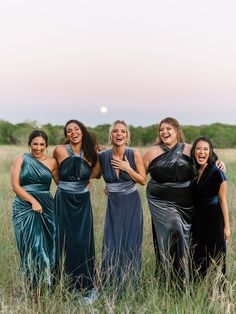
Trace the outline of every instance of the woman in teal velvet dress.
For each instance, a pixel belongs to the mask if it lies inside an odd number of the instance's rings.
[[[50,157],[45,154],[46,147],[48,146],[48,139],[46,133],[41,130],[34,130],[29,137],[28,144],[30,149],[30,153],[25,153],[15,158],[13,162],[11,174],[12,187],[16,195],[13,204],[13,224],[17,245],[21,259],[21,267],[31,288],[39,288],[44,284],[50,287],[52,278],[51,273],[55,263],[55,228],[54,213],[53,198],[49,190],[53,178],[57,184],[58,179],[57,170],[57,162],[55,158]]]
[[[59,165],[59,182],[55,197],[56,229],[56,250],[57,266],[60,274],[64,272],[70,277],[70,288],[76,292],[86,291],[88,295],[86,302],[90,303],[94,294],[95,256],[92,209],[91,205],[90,192],[87,187],[93,171],[96,167],[97,155],[93,138],[84,125],[77,120],[69,120],[64,127],[64,134],[68,141],[67,144],[57,146],[54,151],[54,156],[57,160]]]

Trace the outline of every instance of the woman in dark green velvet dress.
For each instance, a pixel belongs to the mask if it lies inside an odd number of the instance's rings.
[[[64,133],[68,140],[68,144],[57,146],[54,151],[54,156],[57,160],[59,165],[59,183],[55,198],[56,226],[57,230],[56,235],[56,256],[59,273],[65,272],[70,278],[71,283],[70,288],[76,292],[84,291],[88,292],[88,297],[94,296],[95,255],[93,225],[93,220],[90,193],[87,187],[90,178],[97,162],[97,154],[93,138],[82,123],[76,120],[69,120],[64,127]],[[88,303],[93,300],[91,298]]]
[[[50,287],[52,278],[51,273],[55,263],[55,226],[54,217],[53,198],[49,190],[52,178],[57,182],[58,181],[57,168],[58,168],[56,159],[46,155],[45,150],[48,145],[48,139],[46,133],[40,130],[35,130],[30,134],[28,143],[31,152],[16,157],[13,162],[11,176],[13,190],[16,194],[13,204],[13,225],[18,249],[20,253],[22,269],[31,288],[39,288],[44,284]]]

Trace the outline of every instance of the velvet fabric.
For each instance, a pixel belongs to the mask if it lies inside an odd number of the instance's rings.
[[[124,171],[120,171],[118,178],[111,163],[112,155],[112,150],[109,149],[98,154],[103,173],[103,177],[107,185],[108,193],[108,198],[105,221],[102,254],[102,268],[105,284],[113,284],[120,288],[129,280],[136,282],[139,278],[141,267],[141,249],[143,234],[143,213],[140,196],[135,184],[129,175]],[[127,158],[132,168],[135,169],[134,152],[132,148],[126,148],[124,154]]]
[[[151,177],[147,187],[147,197],[152,219],[154,244],[157,261],[166,277],[174,274],[183,279],[187,277],[189,273],[189,256],[190,234],[193,210],[193,203],[191,185],[191,181],[194,176],[193,168],[189,157],[183,154],[184,147],[184,143],[178,143],[171,149],[163,145],[160,145],[164,153],[157,157],[150,163],[148,171]]]
[[[91,289],[94,285],[94,273],[95,251],[94,244],[93,221],[90,193],[87,187],[91,172],[91,167],[83,158],[83,154],[78,156],[74,155],[69,145],[67,148],[70,156],[63,160],[59,167],[59,184],[56,192],[55,199],[56,225],[56,250],[57,266],[59,273],[65,272],[70,278],[70,288],[79,290],[84,289]]]
[[[214,265],[219,265],[221,263],[223,273],[225,274],[226,268],[226,243],[224,239],[224,224],[222,212],[218,196],[219,189],[222,182],[226,180],[225,174],[214,165],[207,165],[202,174],[198,183],[196,178],[193,182],[194,208],[192,231],[193,240],[192,244],[194,265],[196,270],[198,270],[201,275],[205,275],[210,265],[212,265],[212,261],[214,261]]]
[[[20,253],[22,269],[28,281],[34,286],[45,283],[50,286],[52,282],[52,278],[51,273],[55,263],[55,226],[54,215],[53,198],[49,190],[52,178],[52,175],[49,169],[39,161],[33,158],[31,154],[24,154],[23,159],[22,167],[20,175],[20,185],[38,201],[42,206],[43,211],[41,214],[32,210],[32,205],[26,201],[22,199],[17,195],[16,196],[13,203],[13,225],[18,249]]]

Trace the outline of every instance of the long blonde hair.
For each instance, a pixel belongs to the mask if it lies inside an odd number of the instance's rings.
[[[114,121],[111,125],[109,129],[108,142],[109,145],[113,144],[112,143],[112,133],[114,129],[117,124],[122,124],[124,126],[127,133],[127,145],[129,145],[131,141],[130,138],[130,133],[129,128],[128,126],[124,120],[118,120]]]

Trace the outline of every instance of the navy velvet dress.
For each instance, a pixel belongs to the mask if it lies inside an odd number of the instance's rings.
[[[207,270],[214,259],[214,264],[219,265],[220,261],[222,266],[222,272],[225,273],[226,243],[224,239],[224,224],[222,212],[218,197],[218,194],[221,183],[226,180],[224,173],[214,165],[207,165],[200,178],[198,183],[196,178],[193,182],[194,202],[194,210],[192,230],[193,240],[193,251],[194,249],[193,257],[196,269],[198,270],[201,275],[205,275]]]
[[[99,157],[104,179],[108,190],[108,199],[105,222],[102,254],[103,258],[102,263],[102,268],[104,276],[104,283],[114,284],[121,287],[129,280],[137,283],[141,269],[141,250],[143,231],[143,212],[139,193],[136,188],[135,184],[129,175],[125,171],[121,171],[118,178],[111,163],[112,155],[112,150],[109,149],[100,153]],[[130,148],[126,148],[124,154],[127,158],[132,168],[135,170],[134,151]]]
[[[83,155],[78,156],[74,155],[70,145],[66,145],[70,156],[63,160],[59,167],[59,184],[56,192],[55,199],[56,225],[56,248],[57,264],[60,271],[63,271],[70,276],[72,289],[91,289],[94,284],[94,267],[95,253],[93,227],[93,220],[90,193],[87,187],[91,172],[91,166],[83,159]]]
[[[26,201],[22,199],[17,195],[16,196],[13,203],[13,225],[18,249],[20,253],[22,269],[30,284],[31,284],[35,287],[42,283],[50,286],[52,279],[51,273],[55,264],[55,228],[54,213],[53,198],[49,190],[51,185],[52,175],[49,169],[42,163],[36,159],[30,154],[24,154],[20,177],[20,185],[42,205],[43,212],[41,214],[32,210],[32,205]]]
[[[189,258],[190,232],[192,220],[193,208],[193,203],[191,185],[191,181],[194,177],[194,173],[190,158],[183,154],[184,147],[184,143],[178,143],[171,149],[163,145],[160,145],[164,153],[157,157],[150,163],[148,171],[151,177],[147,187],[147,197],[152,219],[154,244],[157,261],[160,265],[167,279],[173,273],[183,280],[189,273]]]

